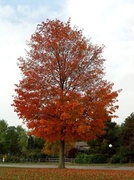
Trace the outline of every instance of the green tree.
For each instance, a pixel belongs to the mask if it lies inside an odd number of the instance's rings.
[[[121,126],[121,135],[120,133],[121,141],[121,146],[120,150],[121,154],[122,154],[127,157],[128,157],[129,161],[134,161],[134,113],[131,113],[130,116],[128,116],[125,120],[125,121]]]
[[[34,148],[34,139],[32,135],[31,134],[28,138],[28,149],[30,149]]]
[[[90,153],[99,153],[107,155],[109,157],[111,157],[114,153],[115,155],[118,148],[119,148],[118,137],[119,127],[116,123],[111,121],[112,120],[110,120],[105,123],[106,128],[105,126],[105,129],[106,133],[104,135],[100,136],[93,140],[89,141],[88,140],[88,144],[90,147]],[[110,146],[111,144],[111,148]]]
[[[6,137],[6,134],[8,126],[7,122],[4,120],[0,120],[0,154],[6,154],[6,139],[5,141]]]
[[[44,142],[44,140],[35,136],[34,137],[34,148],[39,148],[37,149],[42,150],[42,149],[44,145],[45,140]]]
[[[22,155],[26,156],[27,153],[28,141],[27,131],[23,128],[21,127],[23,126],[17,126],[16,131],[18,134],[18,143],[20,150],[20,151]]]
[[[42,151],[44,144],[44,140],[36,137],[32,135],[31,134],[28,138],[28,146],[27,157],[33,159],[31,160],[36,160],[40,158],[41,156],[42,158],[42,153],[43,155]]]
[[[6,143],[7,153],[10,155],[19,155],[21,152],[18,140],[19,136],[18,131],[17,133],[17,128],[13,126],[9,126],[7,129],[6,136],[5,140],[6,138]]]

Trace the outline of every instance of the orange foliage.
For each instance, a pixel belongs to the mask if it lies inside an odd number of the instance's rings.
[[[104,122],[115,116],[114,113],[118,107],[115,105],[119,91],[112,91],[113,84],[104,80],[104,71],[102,54],[103,48],[93,44],[85,37],[83,37],[82,32],[75,27],[71,29],[70,20],[66,23],[64,23],[58,20],[48,20],[38,25],[35,33],[31,37],[29,44],[30,50],[24,60],[21,56],[19,59],[19,67],[22,73],[22,79],[16,87],[16,96],[14,96],[14,101],[13,105],[18,115],[27,125],[31,129],[33,134],[46,140],[52,141],[61,140],[69,141],[88,140],[95,138],[96,136],[104,133]]]
[[[59,141],[53,142],[45,141],[44,148],[43,146],[42,153],[49,155],[59,155],[59,148],[60,144],[59,146]],[[65,145],[65,153],[66,155],[68,151],[72,148],[74,148],[75,144],[74,142],[67,142]]]
[[[51,179],[58,180],[80,180],[84,179],[85,180],[126,180],[133,180],[134,178],[134,171],[132,170],[94,170],[96,169],[91,170],[89,166],[89,169],[72,169],[66,168],[67,169],[48,168],[43,169],[46,166],[42,165],[43,168],[21,168],[17,168],[9,167],[11,168],[1,167],[0,170],[0,178],[3,180],[18,179],[25,180],[42,179],[53,180]]]

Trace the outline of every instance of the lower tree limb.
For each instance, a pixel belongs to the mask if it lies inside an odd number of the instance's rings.
[[[61,140],[60,143],[60,147],[59,160],[59,168],[65,168],[65,161],[64,157],[65,145],[65,141]]]

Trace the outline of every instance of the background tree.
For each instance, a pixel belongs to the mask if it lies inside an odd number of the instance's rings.
[[[9,155],[19,155],[20,153],[20,148],[18,140],[19,135],[17,131],[15,126],[10,126],[7,128],[6,137],[5,139],[6,141],[7,154]]]
[[[125,122],[121,125],[120,138],[120,152],[118,153],[122,154],[120,155],[126,157],[127,159],[127,161],[134,161],[134,113],[131,113],[130,116],[128,116],[125,120]]]
[[[34,34],[32,34],[30,42],[28,44],[30,49],[26,54],[26,59],[20,57],[18,64],[22,74],[22,79],[16,86],[16,96],[14,96],[14,101],[13,105],[19,117],[23,119],[23,120],[32,131],[31,133],[38,137],[42,138],[49,141],[59,141],[60,147],[60,156],[59,167],[63,168],[65,167],[64,158],[65,142],[67,141],[88,140],[93,139],[98,135],[104,133],[104,122],[108,119],[107,114],[111,119],[114,115],[113,114],[118,107],[113,104],[117,101],[118,91],[112,91],[113,84],[105,80],[104,79],[104,69],[103,65],[104,61],[102,54],[103,48],[92,44],[89,39],[88,39],[82,35],[82,31],[77,29],[76,27],[72,28],[69,19],[67,23],[64,23],[59,20],[48,20],[38,25]]]
[[[89,147],[90,145],[89,153],[92,154],[101,154],[105,155],[109,158],[113,156],[112,155],[116,154],[117,149],[118,151],[119,146],[120,146],[118,141],[119,137],[119,131],[120,127],[114,122],[113,122],[110,120],[105,123],[106,128],[105,126],[105,131],[106,133],[104,135],[100,136],[93,140],[89,141],[88,142]],[[113,147],[109,147],[110,143],[112,146]]]
[[[44,148],[43,146],[42,153],[53,156],[58,156],[59,154],[59,141],[53,142],[45,141]]]
[[[34,136],[32,136],[28,137],[28,132],[20,126],[14,127],[16,126],[8,126],[8,125],[5,120],[0,120],[0,158],[1,160],[4,156],[6,157],[6,161],[11,162],[19,162],[21,159],[25,161],[27,159],[30,157],[32,161],[35,159],[37,160],[38,158],[42,157],[42,153],[41,152],[44,144],[44,140],[41,139]],[[28,140],[30,139],[31,141]]]
[[[30,149],[34,148],[34,138],[31,134],[28,138],[28,149]]]
[[[21,127],[23,126],[17,126],[16,130],[18,134],[18,144],[20,148],[20,151],[21,155],[26,156],[27,152],[28,142],[28,138],[26,130],[23,128]]]
[[[42,157],[42,153],[43,155],[42,151],[44,144],[44,140],[31,135],[28,137],[28,145],[27,149],[28,147],[27,156],[28,159],[37,160]]]
[[[45,142],[44,141],[43,139],[36,137],[34,137],[34,148],[38,148],[38,149],[42,150],[43,147]]]
[[[58,156],[59,152],[59,141],[53,142],[45,141],[42,151],[42,153],[44,153],[48,155],[57,156]],[[67,142],[65,145],[65,155],[67,156],[69,150],[73,148],[74,148],[75,144],[74,142]]]
[[[7,128],[8,126],[7,122],[4,120],[0,120],[0,154],[4,154],[2,155],[6,154],[6,140],[5,140]]]

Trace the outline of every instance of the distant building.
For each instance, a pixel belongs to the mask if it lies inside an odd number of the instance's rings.
[[[89,145],[86,143],[88,142],[82,141],[78,142],[76,142],[75,147],[78,151],[83,152],[88,150],[89,149]]]

